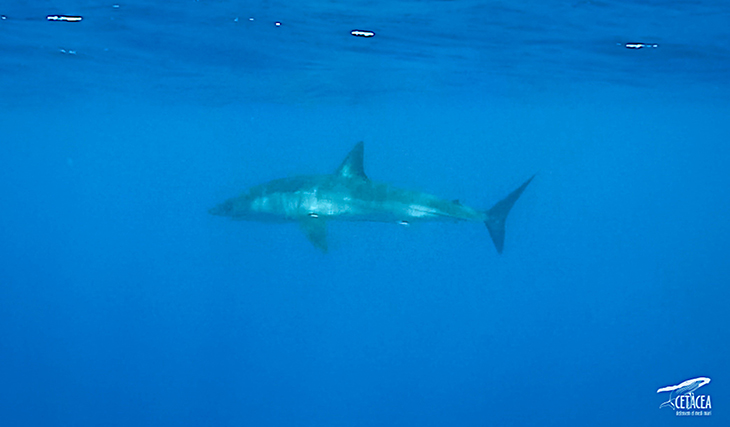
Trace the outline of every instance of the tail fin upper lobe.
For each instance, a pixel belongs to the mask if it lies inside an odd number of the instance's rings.
[[[508,214],[514,204],[531,181],[535,175],[533,175],[519,187],[502,200],[498,202],[490,209],[486,213],[485,223],[498,253],[503,253],[505,230],[505,222]]]

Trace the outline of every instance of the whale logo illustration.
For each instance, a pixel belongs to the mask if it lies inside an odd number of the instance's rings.
[[[661,404],[660,408],[668,406],[675,410],[677,409],[676,404],[677,398],[678,398],[684,395],[694,396],[694,391],[707,384],[711,381],[710,378],[704,377],[696,377],[698,378],[689,379],[677,385],[663,387],[658,389],[656,393],[666,392],[670,392],[669,399]]]

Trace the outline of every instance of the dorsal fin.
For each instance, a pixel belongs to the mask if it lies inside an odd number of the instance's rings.
[[[364,160],[364,144],[362,141],[357,143],[344,160],[337,170],[336,174],[346,178],[352,178],[356,177],[365,180],[369,180],[364,171],[363,158]]]

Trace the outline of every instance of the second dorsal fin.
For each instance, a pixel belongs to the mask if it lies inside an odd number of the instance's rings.
[[[358,178],[366,180],[370,180],[364,172],[364,144],[362,141],[357,143],[344,160],[337,170],[336,175],[347,178]]]

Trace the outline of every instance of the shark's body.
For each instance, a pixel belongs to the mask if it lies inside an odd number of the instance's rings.
[[[406,225],[417,222],[432,221],[483,221],[489,230],[498,252],[502,253],[504,237],[504,222],[510,209],[530,182],[532,177],[504,199],[486,211],[475,210],[456,201],[448,201],[426,193],[401,189],[382,183],[373,182],[365,174],[363,164],[363,143],[359,142],[352,150],[334,174],[298,177],[279,179],[251,188],[249,192],[239,197],[230,199],[209,210],[211,214],[231,217],[236,220],[283,221],[298,222],[311,242],[322,251],[327,251],[326,222],[332,220],[384,222]]]

